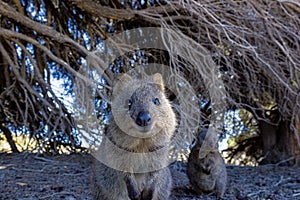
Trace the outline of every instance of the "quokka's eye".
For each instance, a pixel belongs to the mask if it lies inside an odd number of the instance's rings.
[[[127,105],[129,109],[130,110],[132,106],[132,102],[133,103],[131,99],[130,98],[127,102]]]
[[[156,105],[159,105],[160,103],[159,99],[158,98],[154,98],[156,99],[153,99],[153,103]]]

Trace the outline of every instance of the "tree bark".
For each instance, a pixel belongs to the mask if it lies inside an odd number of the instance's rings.
[[[19,153],[19,150],[18,150],[16,145],[14,141],[13,142],[12,134],[6,126],[5,124],[1,123],[0,126],[0,131],[1,129],[4,134],[7,140],[7,141],[9,144],[13,153]]]
[[[296,116],[295,123],[294,142],[294,150],[295,160],[295,164],[296,166],[300,166],[300,116],[298,116],[297,118]]]
[[[259,124],[263,145],[263,149],[264,159],[259,164],[276,164],[291,165],[296,164],[296,153],[295,149],[297,141],[296,141],[293,133],[290,128],[291,122],[289,121],[285,121],[281,120],[277,126],[268,123],[264,121],[260,121]]]

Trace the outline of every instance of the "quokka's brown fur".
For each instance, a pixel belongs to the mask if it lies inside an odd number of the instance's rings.
[[[204,143],[204,140],[208,130],[203,130],[199,136],[198,136],[196,144],[192,149],[188,159],[187,172],[188,177],[193,188],[198,194],[208,193],[215,192],[218,198],[222,198],[226,189],[227,180],[227,176],[226,167],[223,159],[221,155],[218,151],[218,146],[216,142],[210,141],[212,137],[206,137],[206,145],[201,148]]]
[[[101,144],[98,153],[102,156],[100,160],[95,160],[93,167],[93,198],[99,200],[126,200],[130,199],[143,200],[161,200],[168,199],[170,194],[172,184],[172,180],[168,166],[169,145],[176,126],[176,119],[170,103],[165,96],[163,80],[161,74],[156,74],[142,79],[133,79],[126,75],[123,75],[119,82],[114,86],[112,102],[112,110],[113,116],[106,135]]]

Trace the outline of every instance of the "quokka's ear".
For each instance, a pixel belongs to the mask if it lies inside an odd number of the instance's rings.
[[[157,84],[162,92],[164,92],[164,85],[162,75],[159,73],[154,73],[156,74],[152,75],[152,78],[155,84]]]
[[[124,88],[125,86],[126,88],[127,83],[128,83],[133,79],[127,74],[120,74],[122,75],[118,75],[116,79],[116,81],[113,87],[113,94],[116,95],[120,93]]]

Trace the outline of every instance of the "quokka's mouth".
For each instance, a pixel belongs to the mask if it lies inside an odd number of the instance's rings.
[[[152,125],[152,124],[148,126],[140,127],[138,128],[141,132],[146,133],[151,131],[153,126]]]
[[[154,128],[155,126],[155,125],[153,122],[151,125],[145,126],[142,127],[137,125],[134,123],[128,134],[135,137],[146,138],[150,137],[156,134],[157,132],[158,131]]]

